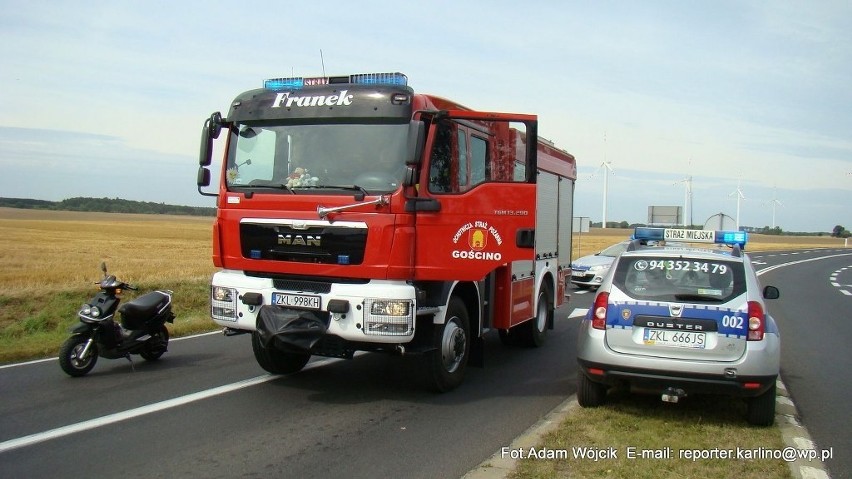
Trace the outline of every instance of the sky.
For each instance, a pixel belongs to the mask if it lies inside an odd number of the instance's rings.
[[[213,206],[213,200],[198,195],[195,182],[201,125],[214,110],[226,113],[231,100],[243,91],[259,87],[267,77],[398,71],[406,74],[414,91],[447,97],[477,110],[537,114],[540,134],[575,156],[578,164],[574,216],[638,223],[648,221],[648,206],[686,206],[688,183],[692,193],[685,219],[699,225],[721,212],[747,227],[777,226],[786,231],[829,232],[838,224],[852,230],[852,25],[852,4],[847,0],[779,1],[464,1],[396,2],[371,0],[306,2],[127,1],[43,2],[0,0],[0,196],[58,201],[76,196],[121,198],[170,204]]]

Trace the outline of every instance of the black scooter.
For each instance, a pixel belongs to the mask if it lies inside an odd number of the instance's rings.
[[[99,356],[111,359],[125,358],[132,363],[130,354],[138,354],[148,361],[158,360],[167,350],[169,334],[164,322],[173,323],[175,316],[171,307],[173,291],[159,290],[145,294],[119,307],[121,290],[137,290],[132,285],[118,280],[114,275],[109,275],[105,263],[101,263],[104,278],[98,283],[100,290],[88,303],[83,305],[78,313],[80,323],[71,329],[72,334],[60,347],[59,362],[62,370],[72,377],[84,376],[94,368]],[[117,311],[122,317],[119,325],[114,319]]]

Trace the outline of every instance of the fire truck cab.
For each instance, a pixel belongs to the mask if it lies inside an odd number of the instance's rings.
[[[217,196],[217,214],[213,229],[213,263],[221,269],[212,278],[210,314],[227,335],[251,333],[254,354],[261,368],[280,375],[301,370],[312,355],[351,358],[357,350],[424,355],[431,387],[444,392],[461,384],[467,365],[482,365],[483,334],[496,329],[504,343],[540,346],[553,323],[554,309],[563,302],[570,263],[573,195],[577,169],[574,157],[538,136],[535,115],[479,112],[440,97],[415,93],[401,72],[311,78],[279,78],[265,81],[263,88],[247,91],[234,98],[226,118],[215,112],[203,125],[198,180],[199,193]],[[224,152],[216,194],[209,192],[213,144],[222,139]]]

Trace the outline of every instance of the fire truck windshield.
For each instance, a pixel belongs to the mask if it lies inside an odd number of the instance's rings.
[[[373,193],[386,193],[396,190],[401,183],[405,169],[404,159],[407,141],[408,124],[310,124],[278,126],[263,124],[242,123],[231,127],[226,169],[226,183],[229,190],[260,188],[293,192],[301,189],[308,193],[321,190],[358,187]]]

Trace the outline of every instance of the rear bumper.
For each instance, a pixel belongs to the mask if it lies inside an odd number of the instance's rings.
[[[578,359],[581,372],[591,381],[611,386],[629,385],[633,389],[658,393],[670,388],[681,389],[688,394],[717,394],[741,397],[751,397],[759,395],[770,389],[777,379],[777,374],[765,376],[739,376],[732,378],[724,375],[680,372],[675,373],[656,370],[646,370],[637,368],[617,367]]]

